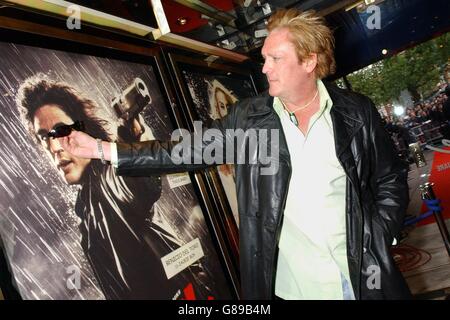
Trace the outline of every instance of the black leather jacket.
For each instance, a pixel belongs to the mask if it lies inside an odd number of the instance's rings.
[[[331,113],[335,139],[336,154],[347,175],[346,204],[347,252],[350,275],[356,299],[399,299],[410,298],[410,292],[389,251],[393,239],[400,230],[408,201],[407,166],[397,156],[391,141],[384,129],[379,115],[373,104],[367,97],[326,84],[327,89],[333,102]],[[236,164],[236,180],[240,218],[240,264],[242,299],[272,299],[273,295],[278,242],[291,171],[290,157],[280,121],[272,106],[274,99],[265,93],[257,97],[242,101],[224,118],[213,122],[213,127],[220,130],[228,141],[232,139],[226,129],[275,129],[279,131],[279,156],[272,159],[278,166],[278,171],[272,175],[262,175],[261,170],[268,166],[261,163]],[[202,165],[188,164],[174,165],[170,156],[175,143],[154,141],[128,145],[118,144],[119,167],[118,174],[140,176],[151,172],[180,171],[199,169]],[[246,139],[234,149],[236,153],[246,152],[251,160],[257,158],[259,150],[249,150]],[[206,146],[212,144],[223,145],[224,140],[218,139],[193,146],[191,156],[201,154]],[[271,147],[270,135],[266,146]]]

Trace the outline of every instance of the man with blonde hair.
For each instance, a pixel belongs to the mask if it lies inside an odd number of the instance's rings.
[[[334,43],[332,33],[322,18],[313,13],[289,9],[275,12],[268,24],[269,34],[261,51],[265,61],[263,69],[269,84],[269,90],[257,97],[241,101],[223,118],[213,122],[213,127],[223,133],[224,138],[203,142],[202,147],[194,146],[191,151],[193,157],[214,145],[222,146],[231,140],[227,129],[236,129],[261,131],[274,130],[281,134],[268,137],[262,144],[273,147],[272,140],[276,140],[276,154],[268,152],[278,165],[278,170],[270,175],[263,175],[264,162],[236,164],[236,180],[240,219],[240,252],[242,297],[246,299],[271,299],[277,296],[283,299],[401,299],[410,298],[410,293],[388,250],[400,230],[408,201],[407,166],[398,157],[374,105],[367,97],[324,83],[321,79],[334,72],[335,64],[333,55]],[[134,175],[150,174],[156,170],[176,170],[201,168],[202,165],[182,164],[175,165],[170,157],[173,143],[145,142],[133,144],[102,144],[105,159],[112,160],[119,174]],[[77,131],[60,141],[65,149],[79,156],[94,158],[102,157],[94,139]],[[249,139],[242,139],[241,145],[234,146],[236,153],[248,149]]]

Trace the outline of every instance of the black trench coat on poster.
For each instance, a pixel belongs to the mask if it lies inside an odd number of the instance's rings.
[[[390,138],[384,129],[378,112],[372,102],[365,96],[341,89],[331,84],[325,84],[333,103],[331,111],[337,157],[347,176],[346,200],[347,253],[351,281],[356,299],[409,299],[411,294],[389,251],[394,238],[401,229],[408,202],[407,165],[399,159]],[[243,299],[273,299],[278,243],[291,172],[290,156],[279,118],[273,108],[273,98],[265,92],[257,97],[244,100],[231,109],[226,117],[213,122],[212,126],[223,133],[223,137],[212,142],[192,143],[191,156],[203,154],[204,148],[212,143],[222,146],[231,139],[228,129],[254,129],[258,132],[262,129],[278,129],[280,141],[275,141],[279,151],[279,158],[271,153],[271,134],[268,135],[267,145],[274,164],[278,165],[277,173],[270,175],[262,175],[261,171],[271,165],[256,161],[259,151],[249,148],[247,139],[235,148],[235,155],[245,151],[252,161],[236,165],[236,180],[240,221],[240,252],[241,294]],[[118,175],[142,176],[162,172],[175,172],[201,169],[202,165],[190,164],[175,165],[171,159],[172,148],[178,143],[153,141],[136,144],[118,144]],[[194,141],[194,135],[182,139]]]

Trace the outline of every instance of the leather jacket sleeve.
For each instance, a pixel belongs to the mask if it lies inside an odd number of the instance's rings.
[[[239,109],[239,104],[231,108],[229,114],[225,117],[213,121],[208,131],[204,128],[194,133],[190,133],[185,130],[180,141],[160,141],[156,140],[132,143],[117,143],[118,159],[118,166],[116,172],[119,175],[134,176],[145,176],[158,173],[173,173],[200,170],[211,165],[221,164],[226,163],[225,160],[226,151],[225,144],[227,129],[233,129],[237,113]]]
[[[369,117],[370,138],[371,169],[371,184],[374,195],[377,212],[374,219],[388,234],[392,239],[396,237],[402,228],[404,216],[409,200],[409,194],[407,181],[408,167],[407,163],[403,161],[399,158],[391,140],[382,124],[381,118],[377,110],[370,100]]]

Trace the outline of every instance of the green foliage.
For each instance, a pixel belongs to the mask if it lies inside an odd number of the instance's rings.
[[[390,102],[399,96],[402,90],[407,89],[412,95],[414,100],[418,101],[422,97],[426,97],[434,91],[444,68],[450,59],[450,33],[446,33],[438,38],[429,41],[378,62],[347,76],[354,90],[370,97],[376,105],[380,105]]]

